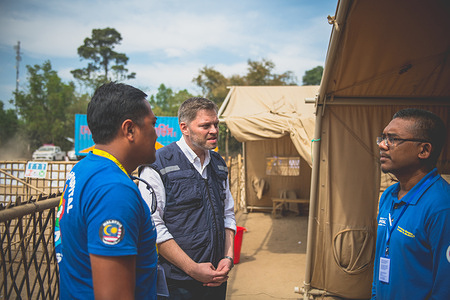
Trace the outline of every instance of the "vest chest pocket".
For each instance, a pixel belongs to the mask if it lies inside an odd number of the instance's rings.
[[[194,170],[181,170],[168,173],[167,177],[169,181],[169,187],[171,188],[166,189],[167,197],[166,209],[170,210],[175,211],[200,208],[202,205],[202,197],[200,193],[200,189],[198,185],[198,180],[195,175]]]
[[[228,178],[228,173],[224,171],[220,171],[216,170],[216,174],[219,180],[218,185],[220,200],[222,200],[222,204],[225,201],[226,197],[226,181]]]
[[[193,199],[189,201],[181,201],[178,203],[174,205],[167,206],[167,210],[178,212],[176,211],[183,211],[193,209],[197,209],[201,207],[202,205],[202,199]]]

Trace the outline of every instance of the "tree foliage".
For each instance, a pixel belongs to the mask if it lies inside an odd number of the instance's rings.
[[[206,66],[199,70],[199,75],[192,80],[200,87],[202,91],[202,95],[207,98],[219,105],[223,100],[226,96],[228,92],[227,87],[229,84],[229,79],[211,67]]]
[[[128,73],[128,71],[125,67],[129,59],[125,54],[114,51],[115,46],[119,44],[122,40],[121,34],[113,28],[108,28],[101,29],[92,29],[92,37],[85,38],[84,42],[85,43],[78,48],[78,54],[82,59],[89,60],[88,66],[85,68],[72,70],[71,72],[75,78],[87,86],[94,89],[103,83],[110,81],[121,81],[135,78],[136,73]]]
[[[0,103],[0,160],[21,160],[26,159],[27,155],[27,145],[22,137],[20,128],[21,123],[18,117],[15,109],[4,109],[4,104],[1,100]]]
[[[74,113],[85,113],[87,104],[86,95],[79,97],[76,96],[74,83],[65,84],[53,69],[49,60],[41,65],[31,66],[27,65],[28,81],[26,89],[16,94],[16,104],[22,125],[23,134],[29,143],[31,151],[44,143],[50,143],[61,146],[64,150],[68,150],[73,145],[65,138],[74,136]]]
[[[182,90],[175,93],[171,88],[167,88],[164,84],[161,84],[158,89],[157,95],[151,95],[149,101],[151,105],[153,111],[156,116],[177,116],[179,106],[187,99],[193,97],[186,89]]]
[[[305,71],[305,74],[302,79],[303,81],[303,85],[320,85],[323,73],[323,68],[322,66],[318,66],[310,70]]]
[[[9,140],[15,136],[18,130],[18,125],[19,123],[17,115],[15,111],[16,110],[10,109],[4,110],[4,104],[1,100],[0,103],[0,129],[1,127],[0,134],[0,146],[2,146],[6,144]]]
[[[237,75],[233,75],[227,78],[212,67],[206,66],[199,70],[199,75],[192,80],[201,88],[203,96],[215,102],[220,107],[229,92],[228,86],[278,86],[297,85],[297,79],[292,71],[288,71],[281,74],[274,73],[275,65],[271,60],[262,59],[261,61],[256,61],[248,60],[247,74],[243,76]],[[220,132],[219,139],[219,146],[220,152],[224,152],[226,147],[226,136],[230,135],[228,142],[228,153],[232,155],[241,151],[241,144],[231,136],[227,128],[225,123],[221,123],[219,128]]]
[[[223,75],[212,67],[206,66],[199,70],[199,75],[192,80],[201,88],[203,96],[213,101],[220,106],[228,93],[228,86],[276,86],[297,85],[297,79],[292,71],[288,71],[281,74],[274,73],[275,65],[272,61],[264,59],[257,61],[248,60],[247,74],[243,76],[237,75],[235,74],[228,78]]]
[[[248,60],[248,72],[245,78],[246,80],[246,85],[253,86],[278,86],[293,85],[297,85],[297,79],[292,71],[288,71],[281,74],[277,74],[273,73],[275,65],[272,61],[264,59],[260,62]]]

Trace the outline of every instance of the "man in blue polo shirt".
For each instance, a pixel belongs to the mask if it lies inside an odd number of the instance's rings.
[[[96,148],[75,166],[68,177],[58,210],[55,228],[55,244],[60,276],[60,299],[156,299],[157,254],[155,245],[156,241],[156,232],[148,206],[142,198],[137,186],[129,176],[140,164],[155,162],[156,119],[143,92],[129,85],[110,83],[98,88],[88,106],[87,119]]]
[[[447,135],[444,122],[434,114],[423,110],[410,108],[398,111],[377,140],[379,146],[381,168],[383,172],[395,175],[399,182],[389,187],[382,195],[379,206],[377,238],[372,293],[372,299],[448,299],[450,292],[448,280],[450,273],[450,186],[437,172],[435,167]]]

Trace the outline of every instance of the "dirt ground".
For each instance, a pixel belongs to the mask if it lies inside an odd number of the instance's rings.
[[[294,292],[295,287],[302,288],[305,275],[306,255],[306,245],[308,217],[303,214],[299,216],[293,213],[273,219],[270,212],[250,212],[246,214],[238,212],[236,216],[237,225],[247,229],[243,236],[240,261],[230,273],[227,291],[227,299],[232,300],[238,299],[247,300],[284,299],[302,299],[302,295]]]

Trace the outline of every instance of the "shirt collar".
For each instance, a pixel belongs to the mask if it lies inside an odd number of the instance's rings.
[[[430,186],[436,181],[439,176],[437,176],[437,168],[435,168],[431,171],[425,176],[403,197],[399,201],[398,197],[398,193],[400,189],[400,185],[401,184],[397,183],[397,186],[393,189],[392,194],[394,197],[394,202],[397,203],[405,202],[404,199],[408,199],[408,197],[414,196],[414,199],[411,200],[410,204],[415,205],[418,201],[422,195],[428,188]],[[416,191],[416,190],[420,189],[423,184],[427,185],[421,190],[419,194],[415,195]],[[430,178],[432,178],[428,181],[426,181]]]
[[[183,136],[182,136],[179,141],[176,142],[177,144],[188,159],[193,165],[196,162],[200,164],[200,159],[197,155],[187,144]],[[207,166],[209,164],[210,160],[210,154],[208,150],[204,150],[205,152],[205,160],[203,166]]]

